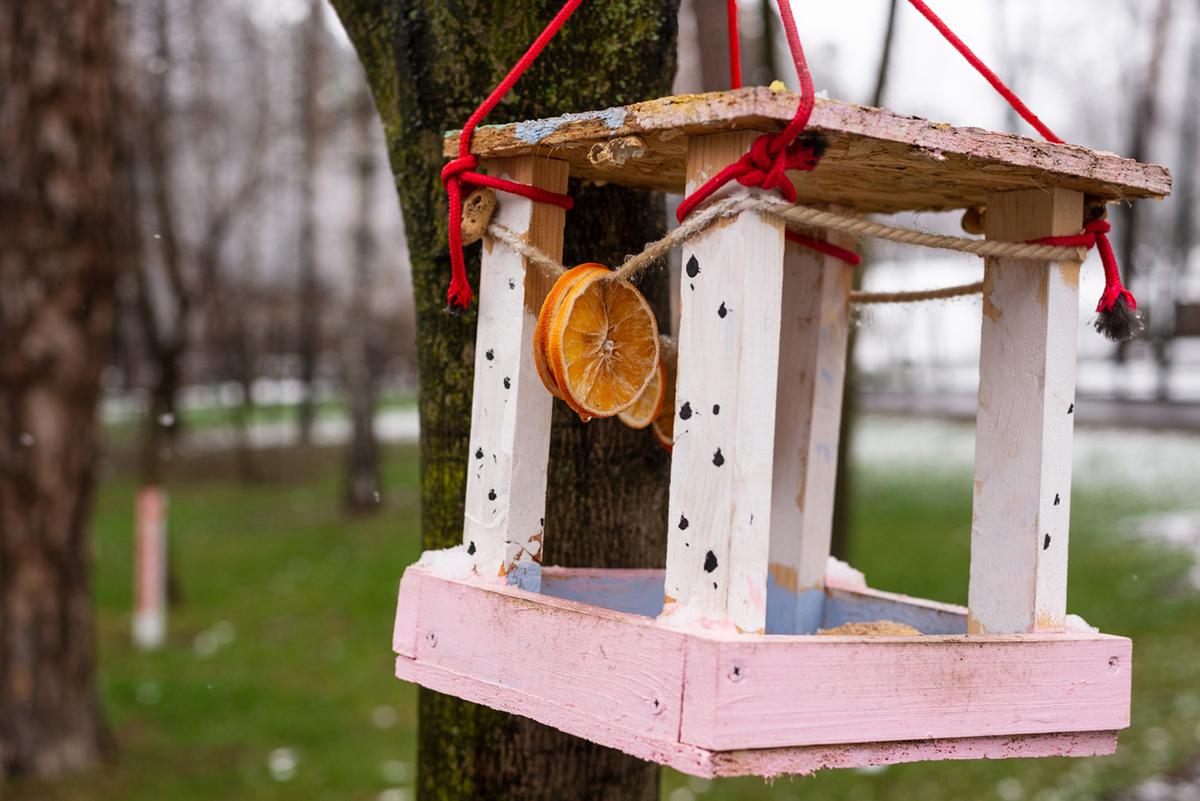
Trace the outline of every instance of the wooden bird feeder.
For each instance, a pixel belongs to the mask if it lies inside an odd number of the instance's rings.
[[[666,571],[544,568],[540,565],[552,402],[534,370],[530,340],[547,281],[518,254],[489,240],[484,242],[463,542],[470,569],[447,567],[454,555],[430,556],[403,574],[394,640],[400,679],[542,722],[580,737],[699,776],[770,775],[921,760],[1110,754],[1130,718],[1131,643],[1127,638],[1067,628],[1066,583],[1080,263],[990,258],[985,267],[968,608],[872,590],[849,570],[827,571],[852,272],[844,263],[786,241],[780,222],[748,211],[685,245]],[[871,108],[820,100],[808,126],[826,135],[830,145],[818,169],[793,176],[800,202],[866,213],[987,207],[985,235],[1007,241],[1076,234],[1087,204],[1166,196],[1171,188],[1168,170],[1077,147],[941,124]],[[648,101],[631,106],[477,129],[472,148],[491,173],[563,193],[570,176],[657,191],[688,191],[743,154],[759,133],[779,130],[793,115],[797,96],[759,87]],[[564,210],[501,193],[496,220],[561,259]],[[828,636],[817,630],[880,619],[911,625],[920,636]],[[454,155],[458,136],[450,133],[445,152]]]

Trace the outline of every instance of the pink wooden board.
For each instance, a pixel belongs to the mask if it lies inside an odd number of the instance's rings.
[[[718,642],[690,637],[681,740],[715,750],[877,741],[1121,729],[1129,725],[1131,643],[1127,638],[1065,634],[998,637],[778,637],[775,642],[753,640]]]
[[[668,629],[646,616],[479,581],[442,578],[422,568],[409,567],[402,582],[396,626],[397,675],[437,691],[528,717],[586,739],[699,776],[776,775],[822,769],[938,759],[1095,755],[1115,750],[1115,730],[1128,725],[1130,645],[1126,638],[1072,634],[989,637],[856,638],[817,636],[735,635]],[[588,598],[587,588],[608,599],[625,583],[644,587],[661,580],[661,572],[547,569],[548,585],[578,581],[574,595]],[[959,609],[909,599],[943,616]],[[866,591],[871,603],[905,598]]]

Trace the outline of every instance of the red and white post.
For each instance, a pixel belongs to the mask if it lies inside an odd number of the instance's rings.
[[[159,648],[165,643],[166,625],[167,493],[165,488],[159,485],[149,485],[139,488],[136,500],[134,584],[134,611],[132,625],[133,641],[137,647],[147,650]]]

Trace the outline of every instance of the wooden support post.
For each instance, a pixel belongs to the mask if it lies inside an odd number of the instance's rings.
[[[685,609],[705,619],[730,622],[743,632],[763,632],[765,625],[767,576],[784,240],[782,224],[754,213],[743,213],[683,247],[675,433],[670,492],[669,532],[665,587],[666,613]],[[688,192],[747,151],[756,135],[751,131],[693,137],[688,144]]]
[[[168,493],[165,487],[155,484],[139,487],[136,498],[135,519],[134,599],[135,603],[132,627],[133,641],[139,649],[150,650],[162,647],[166,640],[168,555],[167,526]]]
[[[1072,444],[1079,304],[1078,285],[1080,264],[993,258],[985,266],[969,597],[969,633],[1002,634],[1063,630],[1065,617]],[[989,196],[985,232],[990,239],[1013,241],[1078,233],[1083,219],[1083,196],[1078,192],[1054,189],[999,193]]]
[[[509,583],[537,592],[539,588],[552,401],[537,374],[532,355],[532,340],[538,310],[553,281],[528,265],[522,256],[485,238],[483,245],[468,474],[465,507],[464,539],[481,575],[507,576]],[[561,258],[565,212],[560,208],[501,192],[495,221],[517,232],[554,258]],[[566,192],[568,172],[567,162],[525,156],[488,161],[489,173],[558,192]]]
[[[840,423],[847,351],[849,300],[854,268],[837,259],[790,242],[787,246],[783,282],[778,385],[775,418],[775,452],[772,492],[767,613],[767,633],[811,634],[820,626],[824,599],[824,578],[830,549]]]

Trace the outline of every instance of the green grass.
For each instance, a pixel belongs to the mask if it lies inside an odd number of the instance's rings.
[[[20,801],[121,801],[275,799],[378,799],[387,787],[410,786],[415,744],[415,690],[393,678],[389,642],[397,579],[419,550],[416,451],[406,447],[387,450],[385,509],[374,518],[346,519],[337,512],[339,457],[330,452],[276,455],[268,472],[287,476],[258,486],[239,486],[220,457],[177,464],[171,498],[171,535],[184,601],[171,615],[169,647],[154,654],[138,653],[129,644],[131,518],[134,486],[126,476],[110,477],[100,491],[96,516],[96,582],[104,701],[120,749],[114,761],[100,770],[58,786],[24,785],[15,790]],[[664,778],[663,799],[833,799],[857,801],[876,799],[980,799],[1054,801],[1102,797],[1172,766],[1200,750],[1200,596],[1186,584],[1187,557],[1120,537],[1124,516],[1170,507],[1169,498],[1115,496],[1080,488],[1073,501],[1071,609],[1107,631],[1135,636],[1134,722],[1115,757],[1085,760],[1025,760],[907,765],[876,772],[830,771],[806,779],[699,781],[668,772]],[[855,484],[856,529],[851,559],[879,587],[960,603],[965,601],[970,510],[970,475],[864,470]],[[294,775],[284,782],[272,777],[268,763],[273,750],[290,748],[298,760]],[[392,791],[388,801],[411,797]]]

